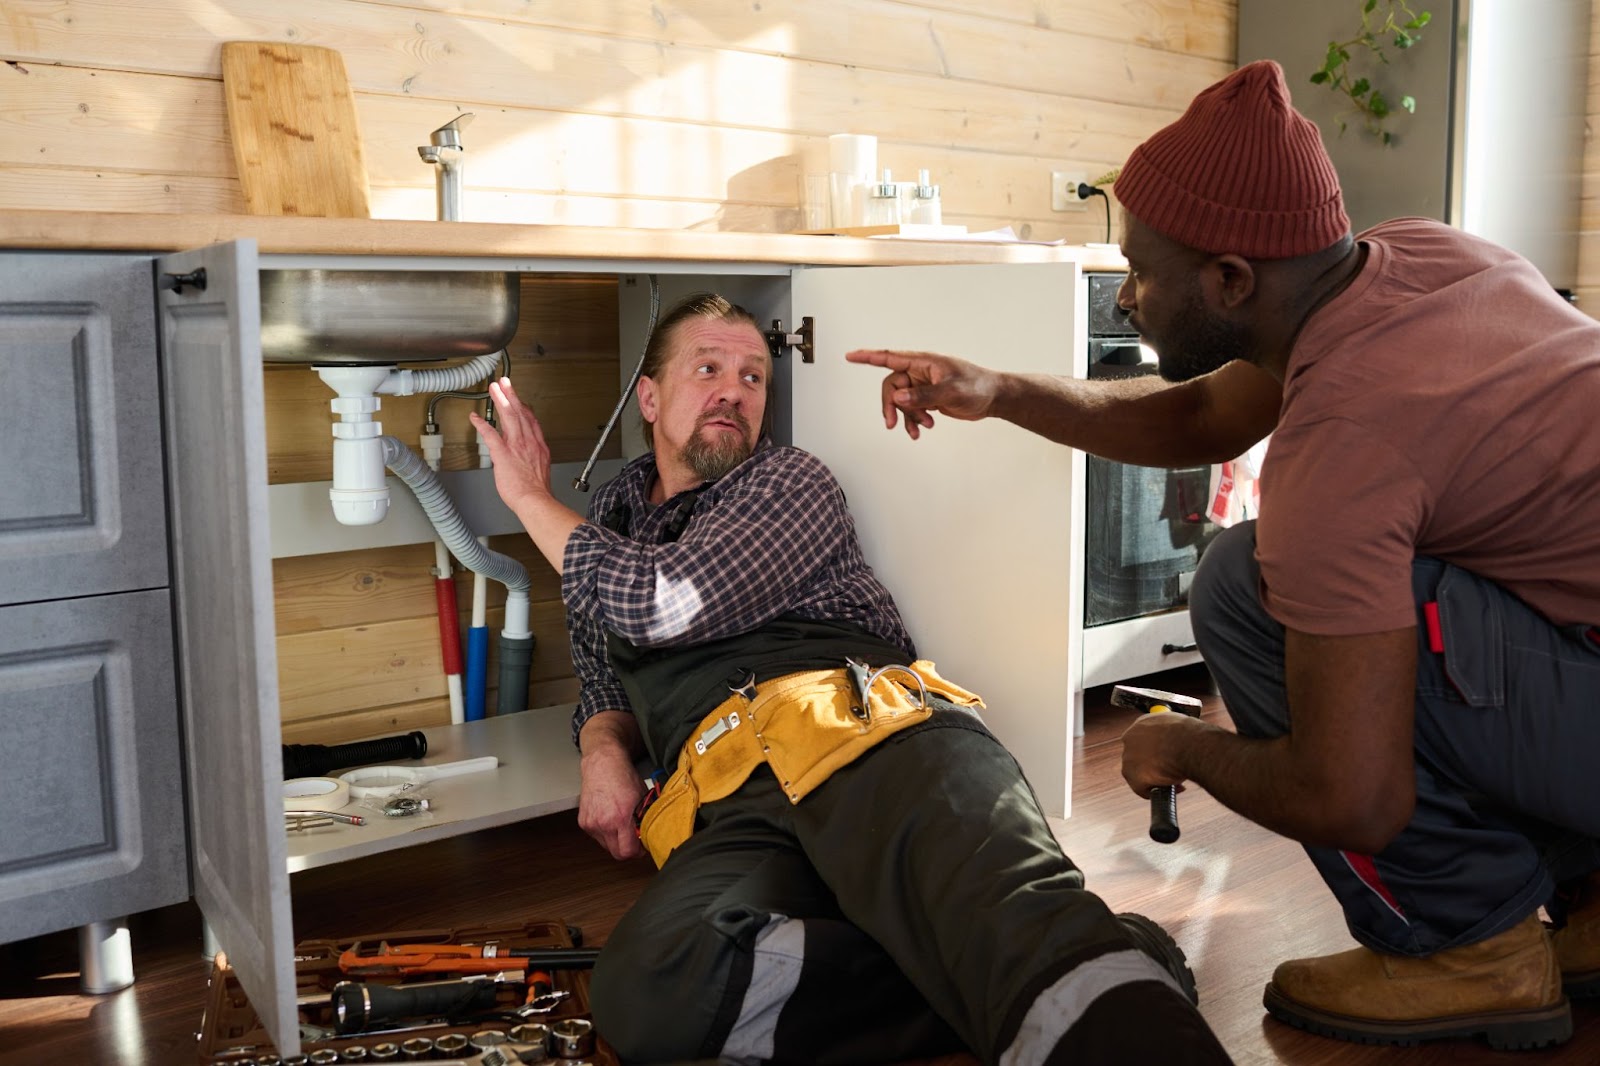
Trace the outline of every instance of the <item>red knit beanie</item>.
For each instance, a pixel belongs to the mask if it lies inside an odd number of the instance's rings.
[[[1331,246],[1350,231],[1337,176],[1316,126],[1293,108],[1281,67],[1268,59],[1246,65],[1199,94],[1181,118],[1156,133],[1134,150],[1113,186],[1119,202],[1146,226],[1185,246],[1213,254],[1232,253],[1259,259],[1284,259],[1309,254]]]

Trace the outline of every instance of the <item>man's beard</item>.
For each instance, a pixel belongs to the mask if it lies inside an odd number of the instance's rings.
[[[724,408],[704,414],[698,421],[694,431],[682,450],[681,457],[697,477],[706,482],[720,479],[749,457],[753,449],[749,441],[749,421],[737,410]],[[740,429],[737,434],[719,430],[708,437],[701,432],[708,421],[724,420],[734,423]]]
[[[1164,380],[1175,383],[1188,381],[1216,370],[1232,360],[1244,357],[1247,351],[1247,335],[1243,328],[1206,310],[1197,287],[1190,292],[1185,305],[1169,324],[1166,331],[1169,337],[1154,345],[1159,357],[1159,373]]]

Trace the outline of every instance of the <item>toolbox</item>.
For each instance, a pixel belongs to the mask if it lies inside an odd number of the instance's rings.
[[[518,926],[389,931],[337,939],[310,939],[295,946],[295,972],[303,1055],[282,1061],[223,954],[217,956],[208,982],[197,1059],[204,1066],[357,1062],[537,1062],[617,1066],[617,1058],[592,1029],[589,1012],[589,962],[564,958],[561,949],[577,949],[582,934],[560,922],[530,921]],[[472,1006],[432,1017],[363,1021],[362,1010],[394,1000],[383,993],[391,988],[411,997],[453,992],[454,988],[469,989]],[[471,975],[474,964],[461,959],[481,957],[483,969],[498,967],[504,977]],[[337,1017],[336,1002],[347,1008],[343,1022]],[[502,1047],[503,1055],[484,1054],[489,1047]],[[530,989],[527,974],[539,974]]]

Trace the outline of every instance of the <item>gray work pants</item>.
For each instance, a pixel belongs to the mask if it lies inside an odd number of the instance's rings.
[[[630,1063],[714,1058],[732,1062],[887,1063],[970,1048],[987,1063],[1105,1062],[1226,1063],[1226,1053],[1165,972],[1135,949],[1119,921],[1082,883],[1082,874],[1064,857],[1015,761],[970,713],[950,709],[883,742],[794,806],[764,766],[733,796],[702,807],[694,835],[677,850],[617,927],[600,956],[590,989],[596,1026]]]
[[[1418,608],[1418,667],[1415,705],[1416,805],[1412,821],[1379,855],[1369,857],[1317,846],[1305,849],[1342,906],[1352,935],[1368,947],[1392,954],[1420,956],[1493,937],[1552,901],[1555,885],[1600,867],[1600,644],[1588,627],[1557,627],[1496,584],[1433,558],[1418,558],[1412,568],[1412,589]],[[1253,521],[1227,530],[1207,549],[1191,591],[1190,604],[1196,639],[1241,736],[1278,737],[1291,730],[1284,679],[1284,630],[1261,606]],[[1437,603],[1444,651],[1434,652],[1422,611],[1424,603]]]

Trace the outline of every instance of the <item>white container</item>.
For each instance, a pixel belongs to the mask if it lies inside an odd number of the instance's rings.
[[[836,228],[862,225],[866,210],[865,193],[877,170],[877,139],[871,135],[837,134],[829,137],[831,212],[833,224]]]

